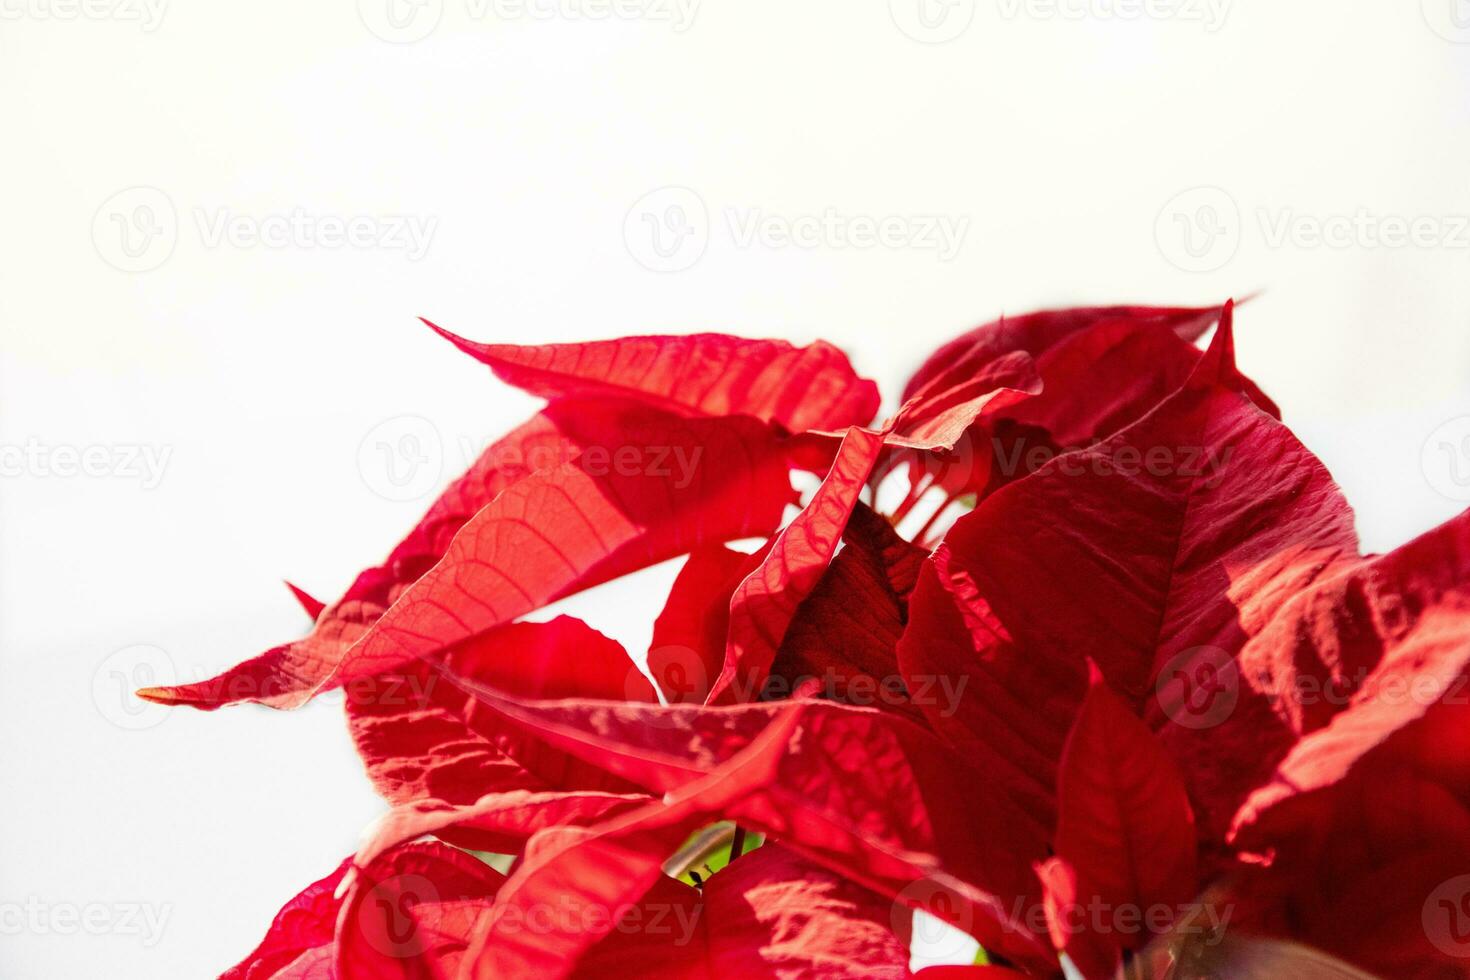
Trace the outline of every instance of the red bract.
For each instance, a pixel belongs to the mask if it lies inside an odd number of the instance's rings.
[[[922,970],[922,977],[1305,976],[1470,977],[1470,513],[1382,557],[1360,556],[1350,511],[1333,481],[1234,362],[1234,308],[1109,307],[1043,312],[985,325],[942,347],[911,378],[897,412],[876,427],[877,393],[836,349],[704,334],[524,348],[445,336],[504,380],[550,400],[542,412],[489,449],[389,556],[329,607],[290,586],[315,623],[312,633],[202,683],[140,693],[207,709],[242,700],[294,708],[329,687],[345,687],[349,727],[370,779],[391,807],[351,859],[284,907],[261,945],[226,976],[243,978],[908,976],[911,913],[920,909],[979,940],[989,962]],[[655,621],[646,661],[578,619],[525,622],[538,608],[621,575],[687,554]],[[791,488],[793,469],[824,475],[805,502]],[[705,852],[725,840],[729,866]],[[1219,323],[1206,351],[1192,343]]]

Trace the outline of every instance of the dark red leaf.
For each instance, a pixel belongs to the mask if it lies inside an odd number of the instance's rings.
[[[806,677],[820,679],[824,695],[853,704],[878,704],[918,716],[897,669],[896,646],[907,619],[908,598],[927,553],[901,538],[885,519],[860,502],[855,508],[843,533],[843,548],[794,617],[772,668],[772,676],[783,680],[785,693],[793,692]]]
[[[1133,912],[1140,923],[1157,908],[1172,914],[1196,894],[1196,830],[1185,787],[1173,763],[1148,728],[1110,690],[1094,667],[1087,692],[1066,743],[1059,768],[1058,823],[1054,849],[1064,868],[1051,867],[1043,877],[1056,897],[1064,884],[1070,906],[1051,916],[1053,938],[1062,938],[1064,947],[1087,972],[1111,971],[1118,957],[1093,955],[1103,943],[1136,950],[1150,938],[1144,931],[1074,938],[1092,928],[1089,912],[1095,908]]]
[[[941,374],[959,378],[979,372],[991,361],[1016,351],[1025,351],[1037,358],[1070,335],[1102,321],[1119,319],[1164,324],[1188,342],[1199,338],[1219,319],[1220,307],[1185,308],[1179,307],[1112,306],[1041,311],[1018,317],[1006,318],[979,326],[942,346],[931,355],[909,380],[903,392],[905,402]]]
[[[1091,449],[1060,456],[1030,476],[1001,489],[957,522],[923,574],[911,600],[911,621],[898,650],[904,672],[966,679],[966,697],[952,717],[930,712],[931,723],[954,739],[996,784],[1010,790],[1042,828],[1054,820],[1052,792],[1063,739],[1086,688],[1086,657],[1095,660],[1110,683],[1135,710],[1166,690],[1175,672],[1208,657],[1229,661],[1289,598],[1336,567],[1357,561],[1352,515],[1323,467],[1282,426],[1247,398],[1234,365],[1229,308],[1213,344],[1184,387],[1140,421]],[[1214,838],[1222,836],[1246,786],[1186,764],[1182,767],[1199,815]]]

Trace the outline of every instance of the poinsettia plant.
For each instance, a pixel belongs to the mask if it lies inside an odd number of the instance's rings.
[[[919,367],[893,416],[877,425],[878,392],[835,347],[705,334],[530,347],[475,343],[434,328],[505,381],[548,400],[543,410],[488,448],[387,558],[325,607],[298,590],[313,630],[202,683],[139,692],[149,700],[210,710],[246,700],[291,709],[338,687],[367,773],[390,807],[356,852],[285,905],[261,942],[227,978],[587,976],[909,976],[914,910],[937,917],[981,944],[974,964],[930,968],[934,977],[1470,976],[1470,516],[1462,516],[1384,556],[1361,555],[1350,509],[1330,477],[1235,364],[1232,304],[1203,308],[1106,307],[1043,312],[984,325],[946,344]],[[684,555],[643,656],[572,617],[525,619],[553,601]]]

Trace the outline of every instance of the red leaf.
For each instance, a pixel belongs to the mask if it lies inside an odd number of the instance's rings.
[[[337,926],[335,967],[337,978],[371,977],[386,980],[449,980],[459,974],[472,931],[484,908],[503,885],[504,877],[469,854],[435,843],[425,842],[402,846],[353,873]]]
[[[625,337],[614,340],[534,346],[477,343],[460,338],[426,320],[422,321],[467,353],[490,366],[503,381],[544,397],[580,396],[634,398],[670,412],[719,416],[742,414],[781,424],[790,431],[869,423],[878,408],[878,392],[874,383],[856,376],[843,352],[821,340],[801,349],[779,340],[752,340],[720,334]]]
[[[1305,735],[1245,803],[1236,818],[1237,828],[1253,823],[1264,812],[1295,795],[1332,785],[1343,777],[1355,762],[1395,733],[1412,726],[1425,744],[1439,747],[1433,754],[1448,761],[1458,758],[1448,747],[1470,748],[1456,730],[1462,719],[1454,711],[1470,687],[1470,520],[1469,511],[1387,555],[1366,561],[1296,597],[1241,653],[1241,676],[1250,689],[1277,706],[1276,714],[1293,735]],[[1261,743],[1249,744],[1243,726],[1231,727],[1232,748],[1249,753],[1260,751]],[[1445,711],[1430,711],[1444,700]]]
[[[585,827],[644,806],[652,799],[644,792],[566,791],[492,790],[467,803],[449,803],[435,799],[415,800],[395,807],[372,824],[353,861],[363,867],[386,851],[422,836],[433,835],[462,848],[514,855],[538,832],[557,827]]]
[[[1003,967],[988,965],[941,965],[927,967],[914,974],[916,980],[1016,980],[1030,975]]]
[[[730,615],[730,600],[736,588],[764,559],[768,546],[751,555],[716,545],[694,550],[672,584],[667,602],[655,622],[648,655],[649,670],[669,703],[703,703],[723,666]]]
[[[982,375],[943,390],[925,390],[908,402],[880,432],[851,426],[844,435],[830,470],[808,504],[777,538],[761,565],[742,582],[731,599],[729,635],[722,672],[708,694],[711,704],[753,699],[763,684],[795,611],[815,588],[832,559],[851,514],[886,445],[917,449],[942,449],[951,445],[982,413],[1021,400],[1037,382],[1028,357],[1021,355],[1000,360]]]
[[[568,767],[565,757],[546,760],[538,745],[497,724],[498,716],[477,709],[477,699],[458,684],[463,679],[533,698],[591,697],[655,702],[654,690],[618,643],[565,615],[546,623],[515,623],[493,631],[432,662],[418,662],[396,672],[354,682],[346,686],[349,728],[375,786],[393,804],[414,804],[433,818],[448,808],[470,807],[488,794],[521,790],[552,806],[553,791],[623,791],[629,787],[587,766]],[[439,825],[459,824],[448,840],[480,850],[513,851],[531,834],[492,806],[493,814],[467,813]]]
[[[318,600],[288,580],[285,584],[311,619],[315,621],[326,607],[324,603]]]
[[[976,371],[957,378],[946,373],[908,398],[896,417],[885,428],[889,445],[922,450],[943,450],[952,448],[982,414],[995,414],[1040,392],[1041,384],[1033,358],[1026,351],[1015,351],[989,361]]]
[[[1183,665],[1214,655],[1226,663],[1288,599],[1336,565],[1357,560],[1352,515],[1326,472],[1286,430],[1241,393],[1227,309],[1214,343],[1185,386],[1140,421],[1091,449],[1060,456],[1030,476],[1001,489],[957,522],[921,577],[911,602],[911,621],[899,648],[900,665],[908,673],[968,679],[967,697],[951,718],[929,712],[933,725],[957,741],[995,783],[1009,789],[1043,828],[1053,820],[1052,788],[1066,730],[1086,687],[1085,658],[1090,656],[1129,704],[1139,709]],[[1188,764],[1183,767],[1201,822],[1215,839],[1222,835],[1247,786]]]
[[[722,671],[708,694],[711,702],[753,701],[764,682],[793,615],[823,575],[834,554],[849,517],[883,447],[884,435],[855,427],[846,433],[831,470],[808,504],[775,541],[762,564],[741,583],[731,599],[729,633]]]
[[[970,428],[956,453],[910,462],[910,479],[916,483],[929,475],[950,495],[973,493],[982,496],[1038,468],[1061,451],[1086,447],[1136,421],[1182,385],[1202,355],[1190,342],[1214,321],[1220,310],[1151,311],[1146,309],[1114,308],[1037,314],[981,330],[985,337],[970,368],[958,367],[932,378],[931,385],[949,384],[973,370],[989,371],[1006,358],[1029,351],[1044,388],[1035,396],[987,413],[987,422]],[[1279,416],[1274,404],[1245,379],[1241,386],[1255,403],[1274,416]],[[1007,352],[1006,343],[1020,344],[1021,350]]]
[[[737,860],[708,879],[699,891],[668,879],[660,880],[608,938],[584,955],[574,975],[586,978],[652,976],[698,980],[722,980],[733,977],[908,977],[909,948],[894,934],[895,904],[800,858],[778,844],[769,844]]]
[[[1088,928],[1090,924],[1089,890],[1081,881],[1075,868],[1062,857],[1053,857],[1037,865],[1036,870],[1043,887],[1043,904],[1049,933],[1055,947],[1066,954],[1085,978],[1109,978],[1114,976],[1121,961],[1122,951],[1116,939],[1098,929]]]
[[[181,701],[228,694],[242,675],[253,689],[277,692],[250,698],[277,706],[297,706],[317,692],[439,653],[562,597],[711,542],[771,532],[791,496],[783,441],[768,426],[750,419],[681,419],[629,403],[604,403],[598,416],[562,420],[584,448],[577,459],[545,472],[532,473],[506,488],[461,529],[438,564],[415,582],[348,652],[318,644],[296,644],[274,650],[205,684],[146,692],[154,700]]]
[[[922,729],[889,714],[818,701],[802,703],[803,717],[762,794],[740,796],[718,814],[773,836],[869,888],[917,901],[941,891],[950,901],[935,911],[955,917],[990,948],[1033,959],[1044,956],[1032,934],[1010,916],[1017,902],[1033,902],[1036,885],[1029,866],[1045,852],[1046,839],[1028,836],[1009,800],[969,774],[967,764]],[[488,689],[478,692],[487,705],[553,746],[658,793],[675,793],[727,763],[794,707],[788,701],[723,708],[613,704],[602,702],[520,702]]]
[[[334,896],[337,888],[351,866],[351,859],[346,859],[330,875],[310,885],[280,909],[261,943],[239,963],[222,974],[219,980],[269,980],[293,976],[306,977],[312,975],[299,969],[292,973],[292,964],[330,947],[341,902]]]
[[[1163,321],[1125,317],[1101,320],[1065,338],[1037,358],[1037,370],[1046,385],[1039,394],[1004,410],[1003,416],[1019,423],[1042,427],[1059,446],[1081,449],[1130,425],[1181,388],[1204,354]],[[1240,385],[1250,400],[1273,417],[1279,418],[1277,407],[1246,378]]]
[[[333,980],[360,977],[446,980],[453,976],[477,910],[495,894],[503,879],[497,872],[467,854],[437,843],[416,843],[386,853],[365,868],[352,870],[347,860],[333,874],[307,887],[280,910],[264,940],[246,959],[223,974],[220,980]]]
[[[1094,667],[1088,690],[1066,743],[1059,768],[1058,813],[1055,852],[1075,876],[1051,874],[1053,884],[1069,877],[1071,913],[1096,907],[1134,911],[1139,922],[1157,906],[1173,912],[1196,894],[1196,848],[1193,816],[1183,782],[1173,763],[1148,728],[1109,690]],[[1052,927],[1054,939],[1060,931],[1066,951],[1072,952],[1072,938],[1089,923],[1078,924],[1076,914],[1065,914]],[[1109,938],[1127,948],[1140,948],[1149,937],[1141,932]],[[1074,956],[1085,971],[1089,965],[1111,972],[1116,956],[1101,963],[1094,957]],[[1080,946],[1095,949],[1098,937],[1087,937]]]
[[[1218,319],[1221,307],[1185,308],[1161,308],[1137,306],[1112,306],[1041,311],[1018,317],[1006,318],[979,326],[942,346],[931,355],[906,384],[903,395],[905,401],[941,374],[958,378],[978,372],[994,359],[1016,351],[1025,351],[1037,358],[1070,335],[1104,320],[1122,319],[1163,324],[1189,342],[1203,335]]]
[[[304,702],[310,695],[311,674],[294,675],[290,671],[308,671],[339,658],[414,581],[438,561],[459,529],[505,488],[534,471],[557,467],[575,455],[580,446],[565,429],[565,421],[580,412],[601,409],[570,402],[550,407],[486,449],[471,468],[437,499],[412,532],[395,548],[383,565],[362,571],[343,597],[316,617],[314,630],[305,638],[267,651],[208,681],[174,687],[139,690],[139,696],[162,703],[185,704],[207,711],[238,701],[257,701],[277,707],[292,707]]]
[[[887,521],[859,502],[843,533],[844,547],[794,616],[772,668],[772,676],[783,679],[786,692],[794,692],[804,678],[820,678],[825,696],[859,705],[877,703],[919,717],[898,673],[896,646],[907,618],[907,601],[927,552],[900,538]]]
[[[729,761],[658,802],[590,829],[560,827],[545,831],[533,838],[516,870],[474,930],[465,977],[533,976],[552,978],[568,976],[585,952],[613,930],[623,909],[639,900],[661,878],[661,865],[677,845],[713,811],[717,811],[770,783],[775,763],[802,711],[798,705],[777,720]],[[558,907],[571,910],[571,914],[544,915]],[[543,924],[532,930],[524,926],[534,919]]]

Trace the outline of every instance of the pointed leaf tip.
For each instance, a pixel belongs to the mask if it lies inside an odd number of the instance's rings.
[[[325,608],[326,604],[322,602],[288,580],[284,580],[287,587],[313,621],[317,619]]]
[[[423,316],[418,319],[441,337],[448,341],[464,353],[483,361],[487,350],[487,345],[471,341],[441,327]]]

